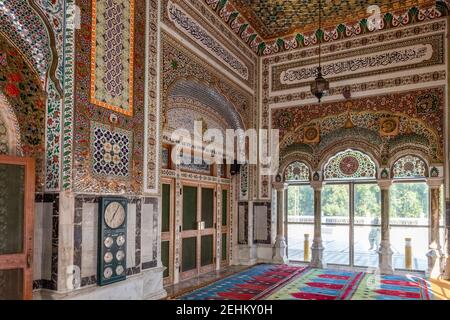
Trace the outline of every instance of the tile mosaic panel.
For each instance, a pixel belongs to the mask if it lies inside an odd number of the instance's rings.
[[[161,111],[158,98],[159,92],[160,73],[159,66],[160,37],[160,33],[158,20],[160,7],[160,1],[154,0],[149,0],[148,16],[149,33],[147,39],[149,47],[149,54],[147,57],[148,73],[151,77],[151,81],[148,81],[147,88],[145,88],[147,100],[147,108],[146,112],[147,123],[145,127],[147,138],[145,149],[146,157],[146,163],[144,169],[145,184],[144,191],[154,193],[158,193],[159,189],[160,167],[159,169],[160,151],[160,124]]]
[[[81,19],[78,15],[78,11],[79,7],[75,6],[75,0],[66,0],[64,9],[65,13],[66,25],[64,36],[65,40],[64,45],[64,53],[65,57],[64,61],[64,93],[63,102],[64,108],[62,112],[63,123],[61,143],[62,156],[61,157],[61,189],[66,190],[72,187],[72,160],[73,155],[72,144],[74,140],[73,138],[74,110],[74,76],[75,46],[75,28],[79,22],[81,26]]]
[[[132,132],[121,129],[113,129],[109,126],[95,122],[91,122],[91,153],[93,158],[92,165],[92,171],[94,175],[107,176],[111,176],[125,178],[130,176],[131,158],[131,153],[133,141]]]
[[[145,88],[145,50],[134,50],[133,58],[135,62],[133,70],[133,112],[131,116],[110,109],[102,108],[90,101],[90,90],[93,83],[90,72],[95,60],[91,58],[91,47],[93,43],[91,35],[91,25],[93,21],[91,13],[93,9],[91,0],[80,0],[76,3],[80,8],[81,15],[80,20],[81,29],[75,32],[75,50],[73,92],[77,93],[74,97],[74,111],[72,152],[73,156],[72,168],[73,182],[73,190],[77,192],[88,193],[92,192],[138,194],[142,193],[144,152],[144,130]],[[125,133],[120,130],[129,130],[130,139],[128,161],[128,171],[122,171],[112,176],[105,176],[105,167],[101,166],[96,175],[93,171],[94,163],[99,160],[94,159],[91,122],[115,128],[111,131]],[[134,0],[134,29],[133,45],[145,43],[146,0]],[[103,6],[117,4],[122,2],[103,2]],[[68,117],[72,117],[70,110],[66,110]],[[64,166],[70,167],[70,163],[66,163],[64,158]],[[130,9],[123,11],[123,14],[130,13]],[[125,157],[117,164],[124,163]],[[121,157],[120,153],[115,155],[113,150],[112,156],[117,155]],[[72,130],[70,125],[67,131]],[[154,161],[156,155],[151,159]],[[128,56],[130,52],[126,50]]]
[[[128,1],[122,0],[92,0],[92,32],[91,37],[92,41],[91,52],[91,103],[129,116],[133,115],[134,54],[134,20],[135,0]]]

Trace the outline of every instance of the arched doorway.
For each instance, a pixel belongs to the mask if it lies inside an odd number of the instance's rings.
[[[396,269],[411,269],[423,271],[427,269],[427,253],[429,249],[430,241],[431,201],[430,188],[427,182],[429,175],[429,167],[425,160],[421,157],[416,155],[407,154],[400,157],[394,161],[391,167],[391,174],[393,178],[393,184],[390,189],[390,236],[391,248],[393,252],[393,267]],[[441,214],[439,223],[442,242],[444,229],[443,214]],[[443,188],[441,185],[440,192],[440,209],[443,213]],[[405,246],[410,246],[411,256],[406,259],[405,254]]]
[[[0,55],[2,59],[2,68],[0,68],[0,299],[32,299],[32,276],[34,216],[35,185],[42,188],[44,179],[45,137],[45,107],[46,95],[42,87],[42,83],[38,74],[17,49],[6,37],[0,34]]]
[[[323,175],[324,185],[322,191],[322,238],[325,249],[324,254],[324,263],[333,264],[369,267],[378,267],[378,256],[377,251],[380,240],[381,212],[380,191],[376,182],[377,172],[377,166],[370,156],[360,151],[348,149],[330,158],[323,168]]]
[[[322,238],[325,249],[324,254],[324,263],[331,264],[368,267],[378,267],[378,256],[377,251],[380,239],[381,212],[380,207],[380,192],[377,182],[377,166],[370,156],[357,150],[348,149],[332,156],[324,164],[322,170],[323,183],[321,201],[322,229]],[[314,232],[314,199],[313,190],[310,185],[311,177],[311,171],[308,165],[300,161],[294,161],[285,168],[284,179],[288,183],[287,200],[287,215],[288,255],[290,260],[306,262],[310,260],[309,248]]]

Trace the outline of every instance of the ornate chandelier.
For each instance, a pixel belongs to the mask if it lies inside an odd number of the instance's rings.
[[[321,44],[320,39],[318,39],[319,43],[319,65],[317,68],[317,76],[315,80],[311,85],[311,93],[318,98],[319,103],[320,103],[323,96],[328,92],[329,88],[329,84],[328,80],[325,79],[322,74],[321,61]],[[319,0],[319,30],[321,30],[321,13],[322,9],[321,0]]]

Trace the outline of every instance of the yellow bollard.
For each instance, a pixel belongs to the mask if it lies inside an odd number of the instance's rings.
[[[412,269],[412,244],[411,246],[412,239],[410,238],[405,238],[405,269]]]
[[[309,261],[310,259],[310,247],[309,238],[309,234],[304,234],[304,261]]]

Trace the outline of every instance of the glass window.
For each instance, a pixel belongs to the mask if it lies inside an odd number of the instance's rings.
[[[325,248],[323,256],[325,263],[348,265],[350,264],[350,185],[348,184],[339,184],[337,185],[325,185],[322,191],[322,240]]]
[[[394,268],[403,269],[425,270],[427,267],[427,261],[426,254],[428,250],[429,242],[429,202],[428,185],[424,182],[418,182],[416,183],[410,182],[408,183],[396,183],[391,187],[390,194],[390,237],[391,247],[393,251],[393,258]],[[405,253],[405,245],[410,238],[412,255],[412,265],[408,265]]]
[[[311,247],[314,233],[314,190],[308,185],[293,185],[288,187],[287,194],[287,203],[288,223],[287,238],[289,247],[288,252],[289,259],[293,261],[310,261],[311,255],[309,248]],[[305,243],[305,234],[309,241]],[[307,248],[305,253],[305,244]]]

